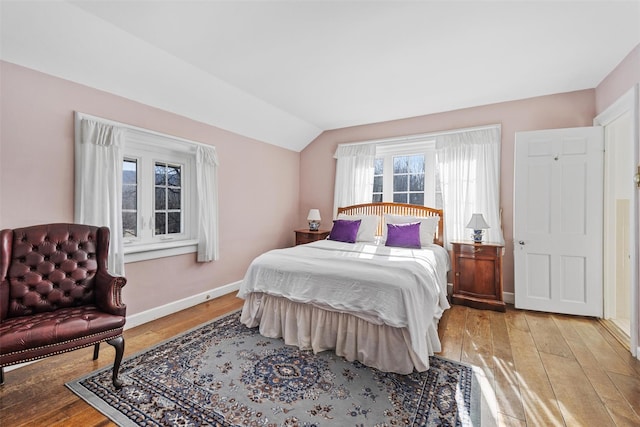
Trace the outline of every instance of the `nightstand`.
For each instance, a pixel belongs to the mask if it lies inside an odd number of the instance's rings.
[[[504,312],[506,308],[502,293],[502,256],[503,246],[495,244],[488,244],[469,242],[452,242],[453,250],[453,288],[452,303],[459,304],[481,309],[490,309]]]
[[[297,245],[309,243],[320,240],[326,239],[331,232],[328,230],[324,230],[312,231],[308,229],[300,229],[295,231],[296,236],[295,243]]]

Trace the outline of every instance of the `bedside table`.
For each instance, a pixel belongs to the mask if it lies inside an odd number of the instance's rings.
[[[295,241],[295,245],[305,244],[320,240],[326,239],[330,233],[330,230],[325,230],[311,231],[308,229],[300,229],[295,231],[296,237]]]
[[[490,309],[504,312],[506,308],[503,298],[502,289],[502,256],[503,246],[495,244],[488,244],[469,242],[452,242],[453,250],[453,288],[452,303],[459,304],[481,309]]]

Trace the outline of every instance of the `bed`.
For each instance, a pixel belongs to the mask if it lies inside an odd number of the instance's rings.
[[[250,264],[237,296],[245,299],[240,321],[248,327],[258,327],[263,336],[283,339],[286,344],[317,352],[331,350],[350,361],[357,360],[365,365],[384,371],[405,374],[429,369],[429,356],[441,350],[437,329],[439,319],[449,306],[446,295],[447,275],[450,265],[448,253],[442,246],[443,210],[413,205],[390,203],[372,203],[340,208],[330,238],[338,235],[340,225],[353,226],[358,223],[357,237],[350,236],[355,242],[324,240],[284,249],[273,250],[259,256]],[[398,235],[395,230],[405,231],[419,229],[419,244],[412,243],[413,247],[388,246]]]

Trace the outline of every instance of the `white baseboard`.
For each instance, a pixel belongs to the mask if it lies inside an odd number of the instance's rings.
[[[207,301],[227,294],[231,292],[239,290],[241,281],[237,281],[211,290],[176,301],[135,314],[127,317],[124,329],[126,330],[191,307]],[[4,367],[4,371],[7,372],[39,361],[43,359],[33,361]]]
[[[194,306],[207,301],[227,294],[238,290],[242,281],[238,281],[216,288],[176,301],[138,313],[132,315],[127,317],[124,329],[126,330],[177,312]]]
[[[503,292],[503,298],[505,303],[511,304],[515,304],[515,294],[512,292]]]

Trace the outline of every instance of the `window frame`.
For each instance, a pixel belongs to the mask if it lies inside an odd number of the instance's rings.
[[[134,238],[123,238],[123,246],[126,263],[197,252],[198,241],[196,237],[197,217],[195,174],[195,155],[193,146],[178,139],[170,136],[136,129],[127,129],[123,151],[123,160],[134,159],[138,161],[138,190],[137,199],[138,213],[137,222],[138,236]],[[155,235],[155,167],[156,163],[180,165],[183,171],[181,176],[182,194],[182,233]]]
[[[392,164],[391,166],[392,170],[392,175],[391,180],[393,187],[391,190],[392,198],[394,203],[401,203],[418,204],[411,202],[412,194],[418,194],[422,196],[423,206],[426,192],[425,186],[426,178],[425,176],[427,160],[425,153],[417,153],[415,154],[394,154],[391,156]],[[396,172],[396,159],[403,158],[409,159],[414,158],[421,158],[422,162],[422,190],[412,190],[411,187],[412,177],[418,174],[411,172],[409,164],[408,163],[406,172]],[[397,184],[396,180],[400,177],[404,177],[406,182],[402,191],[398,191],[396,184]],[[401,195],[408,201],[401,202],[396,200],[396,195]]]
[[[383,158],[383,181],[382,202],[393,202],[393,157],[400,156],[424,155],[425,162],[424,183],[424,206],[438,208],[437,203],[437,193],[441,193],[441,187],[439,190],[436,185],[437,165],[435,138],[429,138],[424,140],[418,141],[400,143],[382,144],[376,146],[376,159]]]

